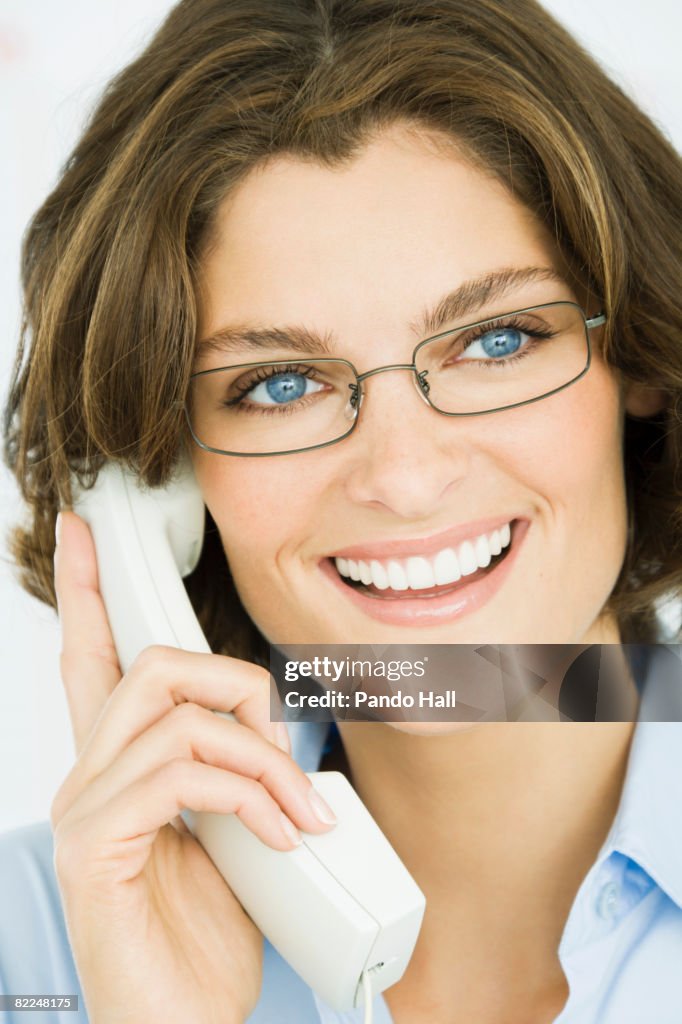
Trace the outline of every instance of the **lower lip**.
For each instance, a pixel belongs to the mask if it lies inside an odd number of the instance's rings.
[[[509,574],[515,562],[530,524],[528,520],[516,520],[512,525],[510,546],[507,554],[489,573],[440,596],[413,598],[370,597],[344,583],[330,558],[319,564],[322,571],[341,593],[366,615],[378,621],[389,624],[427,626],[456,620],[479,609],[495,596]]]

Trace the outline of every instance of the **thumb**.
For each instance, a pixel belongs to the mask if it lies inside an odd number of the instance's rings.
[[[58,525],[58,538],[55,553],[55,583],[62,638],[60,666],[67,699],[77,752],[81,751],[107,700],[121,678],[121,672],[104,604],[99,591],[96,555],[91,533],[86,523],[72,511],[61,512]]]

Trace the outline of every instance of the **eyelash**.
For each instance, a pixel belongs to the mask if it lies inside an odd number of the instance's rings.
[[[314,367],[297,364],[279,364],[271,367],[259,367],[242,383],[233,385],[237,392],[237,396],[223,401],[223,405],[240,412],[282,416],[299,410],[306,403],[306,396],[291,404],[267,406],[248,405],[244,400],[250,391],[260,383],[280,374],[291,373],[300,374],[309,379],[315,379]],[[537,327],[533,328],[519,318],[513,318],[493,326],[482,324],[475,334],[463,341],[462,353],[492,330],[499,329],[511,329],[520,330],[531,338],[543,341],[550,340],[555,336],[554,332]],[[476,360],[477,363],[491,369],[496,366],[512,364],[527,356],[536,346],[532,344],[526,346],[520,353],[511,355],[499,360]]]
[[[280,374],[293,373],[299,374],[309,379],[316,379],[314,373],[314,367],[294,364],[278,365],[270,367],[260,367],[256,370],[241,384],[236,382],[233,386],[237,391],[236,397],[224,400],[222,405],[240,412],[254,412],[260,415],[274,414],[280,417],[299,409],[306,403],[306,395],[295,403],[269,406],[249,406],[244,400],[250,391],[260,383]]]
[[[462,347],[462,353],[492,330],[499,329],[503,330],[510,329],[518,330],[527,335],[532,339],[541,341],[550,340],[555,337],[555,333],[547,329],[543,330],[538,326],[533,327],[519,318],[512,317],[508,320],[496,323],[495,326],[483,325],[476,329],[477,333],[465,340]],[[520,353],[511,355],[499,360],[490,359],[476,361],[479,365],[483,365],[492,370],[496,366],[508,365],[526,357],[537,345],[529,343]]]

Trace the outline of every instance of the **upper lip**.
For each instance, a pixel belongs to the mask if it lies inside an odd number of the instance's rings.
[[[414,556],[428,557],[448,547],[453,548],[467,540],[472,540],[483,534],[487,534],[521,517],[509,515],[479,520],[457,526],[436,534],[420,538],[409,538],[356,544],[335,552],[328,557],[368,561],[372,559],[403,558]]]

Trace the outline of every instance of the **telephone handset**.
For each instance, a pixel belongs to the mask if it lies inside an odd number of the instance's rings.
[[[366,990],[382,991],[399,980],[407,966],[417,939],[425,907],[424,896],[343,774],[336,772],[314,772],[307,775],[335,811],[339,823],[325,835],[303,834],[303,844],[292,851],[274,851],[247,829],[236,815],[183,811],[183,818],[258,928],[299,975],[332,1008],[344,1011],[363,1004]],[[143,648],[156,643],[199,652],[210,652],[181,580],[198,564],[204,533],[204,504],[190,464],[183,462],[166,488],[143,489],[134,475],[115,463],[104,465],[93,489],[78,492],[73,508],[91,527],[97,553],[100,587],[123,672]]]

